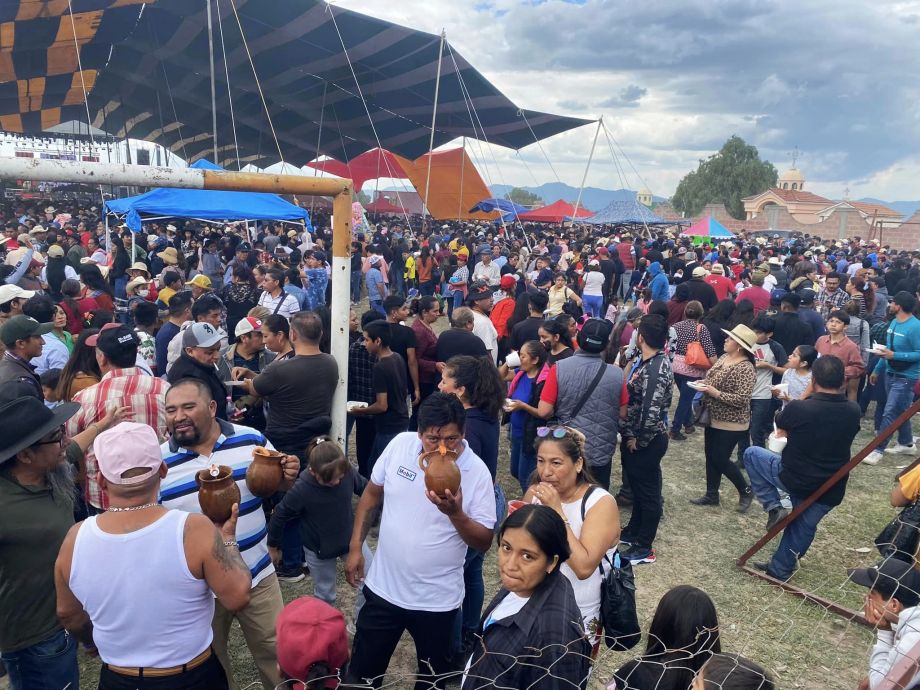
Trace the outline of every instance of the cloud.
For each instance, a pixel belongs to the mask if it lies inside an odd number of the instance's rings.
[[[603,100],[598,104],[604,108],[631,107],[638,107],[640,100],[648,94],[648,89],[634,84],[630,84],[619,91],[617,95]]]
[[[434,33],[445,27],[450,44],[521,107],[596,118],[602,115],[622,148],[613,147],[617,164],[603,135],[587,182],[596,186],[620,186],[620,171],[634,189],[640,174],[656,194],[670,195],[681,177],[736,132],[782,170],[789,165],[789,152],[797,145],[802,153],[799,164],[813,185],[826,185],[825,193],[838,198],[853,180],[878,186],[858,193],[881,198],[903,196],[909,185],[897,177],[916,170],[916,160],[908,157],[920,148],[920,89],[912,76],[920,72],[920,57],[915,37],[920,11],[918,0],[872,3],[861,0],[814,0],[794,6],[774,0],[662,0],[654,3],[628,3],[623,0],[587,0],[575,4],[561,0],[488,0],[475,4],[444,0],[403,0],[399,3],[382,3],[377,0],[337,0],[338,5]],[[553,181],[557,176],[571,184],[579,184],[595,130],[588,126],[541,142],[553,166],[532,146],[518,153],[482,145],[490,176],[518,184]]]

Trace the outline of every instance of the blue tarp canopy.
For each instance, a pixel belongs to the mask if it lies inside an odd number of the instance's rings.
[[[489,198],[479,202],[469,210],[470,213],[479,212],[491,213],[497,210],[502,213],[501,220],[505,222],[514,222],[520,214],[527,212],[527,208],[516,204],[506,199],[494,198]]]
[[[192,218],[207,220],[281,220],[303,222],[312,230],[308,212],[274,194],[250,192],[199,190],[171,188],[158,188],[141,195],[106,202],[105,207],[108,212],[126,216],[127,226],[136,233],[141,231],[141,214],[163,217]],[[202,158],[191,166],[198,169],[221,170],[222,168]]]
[[[614,201],[595,215],[588,218],[580,218],[575,222],[595,225],[670,225],[685,224],[690,221],[679,221],[663,219],[657,216],[647,207],[635,201]]]

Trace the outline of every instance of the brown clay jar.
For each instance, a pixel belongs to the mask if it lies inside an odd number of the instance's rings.
[[[452,495],[456,496],[461,484],[461,473],[456,463],[458,453],[448,450],[442,444],[438,449],[419,455],[419,466],[424,471],[426,488],[440,497],[445,497],[448,490]]]
[[[200,470],[196,475],[196,483],[199,487],[198,494],[199,503],[203,514],[216,523],[222,523],[231,517],[233,503],[240,503],[241,493],[232,476],[232,469],[228,466],[220,465],[218,477],[212,477],[207,469]]]
[[[283,469],[281,461],[285,454],[259,446],[255,446],[252,452],[252,462],[247,469],[245,478],[247,487],[253,495],[262,498],[268,498],[276,492],[283,478]]]

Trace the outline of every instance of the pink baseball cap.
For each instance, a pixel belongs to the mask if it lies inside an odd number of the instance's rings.
[[[163,462],[160,450],[160,444],[155,431],[149,425],[131,422],[124,422],[98,435],[93,444],[93,449],[100,472],[110,484],[130,486],[144,482],[158,472]],[[135,469],[144,469],[148,471],[128,478],[123,477],[124,473]]]

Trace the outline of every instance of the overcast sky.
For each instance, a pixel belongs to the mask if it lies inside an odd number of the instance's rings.
[[[594,118],[601,116],[639,174],[617,153],[625,173],[621,176],[602,133],[588,179],[588,186],[640,188],[644,179],[655,195],[671,196],[680,178],[734,134],[739,134],[782,172],[790,165],[793,147],[800,148],[799,167],[808,178],[807,189],[838,199],[848,186],[852,199],[870,195],[890,201],[920,199],[920,0],[893,2],[885,0],[657,0],[653,2],[611,0],[336,0],[337,5],[434,33],[446,28],[449,42],[520,107]],[[579,186],[595,129],[587,126],[542,142],[552,167],[535,144],[517,154],[501,148],[473,147],[474,159],[487,182],[529,186],[558,179]]]

